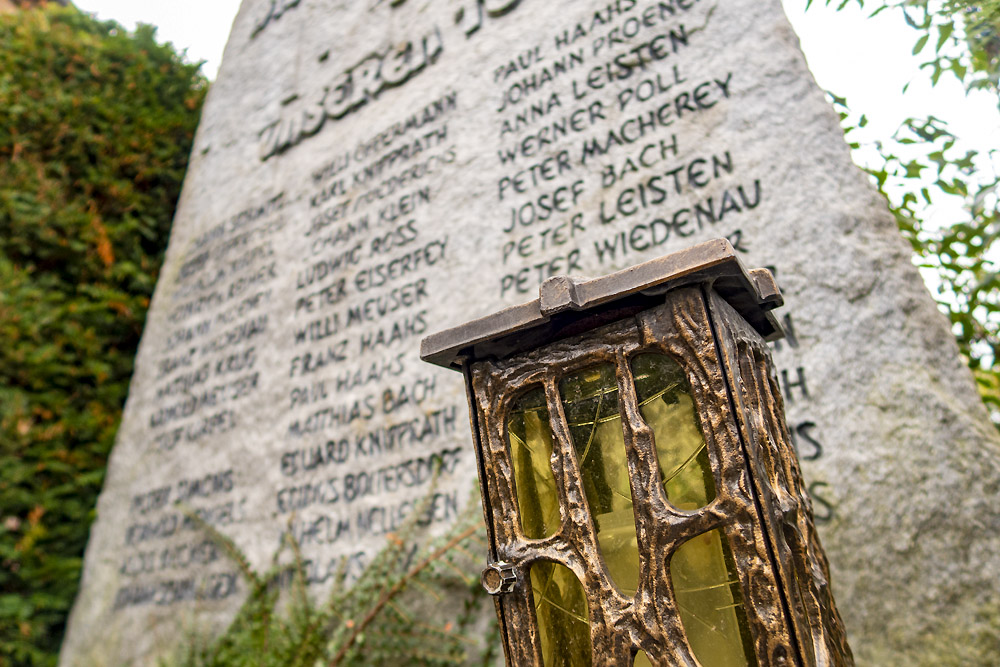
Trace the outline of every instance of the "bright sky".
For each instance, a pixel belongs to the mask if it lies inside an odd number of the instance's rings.
[[[241,0],[123,0],[72,0],[77,7],[90,13],[96,13],[101,20],[113,19],[132,31],[138,21],[158,26],[158,41],[173,43],[178,50],[187,49],[188,61],[206,60],[203,71],[210,79],[214,79],[222,57],[224,47]]]
[[[930,57],[925,54],[914,56],[911,52],[917,33],[906,25],[899,12],[887,11],[872,19],[853,3],[841,11],[819,6],[820,0],[806,12],[804,0],[784,0],[785,9],[799,36],[810,67],[822,87],[848,99],[852,107],[865,110],[875,123],[874,133],[891,134],[904,118],[931,113],[987,134],[993,145],[1000,144],[1000,126],[995,98],[984,92],[971,99],[965,97],[961,87],[951,75],[945,75],[932,93],[928,74],[919,70],[919,64]],[[901,90],[906,83],[912,83],[905,97]]]
[[[986,175],[992,159],[994,170],[1000,169],[1000,113],[995,96],[981,90],[968,97],[959,82],[950,74],[943,75],[937,86],[931,87],[929,73],[920,70],[920,64],[930,58],[931,48],[918,55],[911,55],[917,32],[906,25],[899,11],[886,11],[872,19],[853,3],[839,12],[821,5],[823,0],[815,0],[813,7],[805,11],[805,0],[783,0],[786,11],[799,36],[811,70],[822,88],[847,99],[852,110],[866,114],[871,123],[851,139],[867,144],[889,139],[905,119],[932,115],[948,121],[949,129],[959,137],[958,148],[980,150],[978,164]],[[956,197],[938,198],[938,205],[925,214],[927,223],[946,226],[963,217],[961,198]],[[865,161],[875,150],[855,151],[854,161]],[[998,150],[998,155],[990,157],[990,150]],[[929,273],[924,274],[929,283],[933,282]],[[910,86],[904,95],[902,87]]]

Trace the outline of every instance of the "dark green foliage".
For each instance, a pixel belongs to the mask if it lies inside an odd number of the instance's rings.
[[[482,523],[477,492],[464,513],[445,536],[429,541],[416,530],[415,520],[410,520],[398,533],[388,536],[385,546],[357,580],[346,586],[342,576],[335,577],[336,583],[324,602],[318,604],[306,590],[304,563],[295,543],[287,538],[284,549],[275,554],[270,570],[262,575],[250,567],[245,557],[231,541],[208,526],[204,528],[240,567],[250,592],[229,628],[216,638],[193,637],[189,644],[181,648],[174,662],[183,667],[312,667],[319,664],[332,666],[491,665],[499,655],[499,634],[495,622],[486,637],[476,637],[487,599],[476,576],[486,547],[485,527]],[[413,511],[412,518],[422,516],[422,511]]]
[[[878,159],[867,168],[887,201],[905,238],[911,243],[918,264],[934,275],[940,307],[949,315],[960,348],[976,378],[983,399],[1000,429],[1000,271],[1000,177],[995,167],[997,155],[984,153],[973,143],[954,134],[944,120],[932,117],[906,120],[891,140],[875,144]],[[934,85],[946,74],[955,76],[968,91],[984,91],[994,96],[1000,107],[1000,0],[951,0],[943,3],[921,0],[856,0],[862,7],[874,7],[875,15],[886,9],[900,10],[915,33],[914,54],[930,54],[923,66]],[[844,99],[835,97],[849,139],[867,120],[852,113]],[[839,8],[851,1],[841,0]]]
[[[184,64],[171,47],[156,44],[152,27],[142,26],[131,36],[114,22],[99,22],[72,8],[51,7],[0,15],[0,408],[0,665],[54,664],[79,577],[82,555],[128,386],[134,356],[166,242],[206,86],[198,65]]]

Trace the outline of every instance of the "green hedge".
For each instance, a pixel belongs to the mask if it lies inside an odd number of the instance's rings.
[[[109,453],[115,437],[149,300],[157,277],[206,87],[198,65],[185,64],[170,45],[157,45],[151,26],[141,26],[132,35],[114,22],[100,22],[73,8],[51,7],[0,15],[0,430],[0,664],[54,664],[80,576],[82,557]]]

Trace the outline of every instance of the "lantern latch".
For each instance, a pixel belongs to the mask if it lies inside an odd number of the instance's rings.
[[[517,579],[513,565],[505,562],[495,562],[487,565],[482,572],[481,577],[481,583],[486,592],[493,596],[509,593],[514,589]]]

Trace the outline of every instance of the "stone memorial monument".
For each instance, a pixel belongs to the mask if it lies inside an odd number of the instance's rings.
[[[772,266],[785,296],[785,340],[774,346],[787,412],[833,572],[833,588],[860,664],[989,664],[1000,635],[997,582],[1000,577],[1000,446],[948,330],[918,275],[886,206],[851,162],[835,115],[811,77],[778,0],[245,0],[234,24],[218,79],[210,91],[86,557],[84,576],[62,653],[64,665],[149,664],[175,646],[193,619],[216,625],[231,617],[246,590],[236,568],[180,508],[189,507],[262,567],[289,528],[301,545],[312,589],[321,591],[343,561],[353,577],[433,487],[421,521],[443,531],[468,502],[476,474],[461,378],[419,362],[418,343],[424,335],[537,296],[538,284],[553,274],[597,276],[715,237],[726,237],[751,266]],[[437,461],[443,468],[435,487],[429,483]]]

